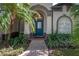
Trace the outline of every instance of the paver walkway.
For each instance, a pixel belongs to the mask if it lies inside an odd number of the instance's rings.
[[[37,39],[33,40],[32,40],[29,47],[28,48],[24,53],[19,56],[48,56],[48,50],[44,41],[44,40],[39,39],[35,40]]]

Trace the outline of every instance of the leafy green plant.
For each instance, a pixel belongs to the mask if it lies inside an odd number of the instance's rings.
[[[69,47],[71,44],[71,35],[69,34],[50,34],[48,37],[47,42],[46,43],[49,48],[57,48],[62,47],[60,48],[65,47]]]
[[[74,49],[68,48],[70,49],[65,48],[61,49],[63,48],[59,49],[53,49],[53,50],[50,54],[50,56],[79,56],[79,48]]]
[[[1,10],[3,10],[3,11],[0,17],[0,31],[4,33],[8,33],[8,38],[7,36],[8,39],[7,38],[5,43],[7,47],[9,47],[8,40],[11,40],[10,39],[10,34],[12,31],[12,29],[14,25],[16,20],[20,20],[18,21],[22,20],[27,23],[31,26],[33,33],[35,31],[33,19],[33,14],[35,14],[35,12],[31,10],[31,5],[27,3],[5,3],[1,4]],[[16,39],[17,39],[17,38],[16,37]]]
[[[73,23],[73,40],[72,41],[74,46],[79,47],[79,5],[77,4],[73,4],[70,9],[70,13],[72,17]]]
[[[20,46],[24,44],[26,41],[28,44],[28,41],[26,37],[25,39],[23,34],[19,34],[19,36],[14,38],[11,38],[9,41],[10,46],[14,48],[15,47],[20,45]]]

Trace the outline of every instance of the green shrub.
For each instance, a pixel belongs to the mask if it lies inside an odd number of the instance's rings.
[[[24,43],[28,43],[28,42],[27,38],[24,38],[24,34],[19,34],[19,36],[14,38],[11,38],[9,41],[10,46],[14,48],[18,46],[20,46],[24,44]]]
[[[71,35],[69,34],[50,34],[48,37],[47,42],[48,43],[46,43],[49,48],[56,48],[63,47],[61,48],[65,47],[69,47],[71,44]]]
[[[73,46],[77,48],[79,48],[79,38],[78,38],[75,36],[73,36],[72,43]],[[77,34],[77,36],[78,36],[78,35]]]
[[[79,56],[79,48],[74,49],[68,48],[70,49],[64,48],[66,49],[62,48],[64,49],[53,49],[53,50],[50,54],[50,56]]]
[[[9,40],[8,39],[9,47],[5,47],[5,45],[2,41],[2,45],[0,45],[0,56],[15,56],[19,55],[27,49],[29,45],[30,41],[31,40],[27,40],[27,37],[24,37],[24,34],[19,34],[19,36],[13,37]],[[6,41],[5,40],[5,42],[6,42]]]

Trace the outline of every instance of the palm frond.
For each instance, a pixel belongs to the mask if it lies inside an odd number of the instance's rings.
[[[0,27],[4,29],[4,27],[6,31],[7,29],[11,24],[11,16],[15,15],[16,19],[23,20],[29,24],[30,24],[31,27],[33,32],[34,32],[35,28],[34,30],[34,25],[33,18],[32,17],[33,13],[30,8],[31,8],[31,5],[26,3],[27,4],[19,3],[15,4],[17,3],[4,3],[3,5],[2,3],[2,8],[5,13],[0,17]]]

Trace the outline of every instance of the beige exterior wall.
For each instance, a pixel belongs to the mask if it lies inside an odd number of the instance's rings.
[[[52,28],[52,20],[50,15],[49,17],[48,15],[47,20],[45,18],[44,22],[43,26],[44,24],[44,33],[49,34],[53,31],[51,30]],[[24,30],[24,34],[30,34],[32,32],[30,27],[28,23],[27,25],[25,22]]]
[[[52,3],[31,3],[32,6],[39,5],[41,5],[45,7],[49,10],[51,10]]]
[[[28,25],[25,21],[24,28],[24,34],[30,34],[30,30],[29,23]]]
[[[44,25],[44,33],[49,34],[52,32],[52,17],[53,17],[53,31],[55,33],[57,28],[57,21],[60,16],[63,16],[64,14],[68,16],[70,16],[69,13],[67,12],[67,7],[65,5],[63,5],[63,11],[53,11],[53,16],[51,15],[49,16],[46,14],[46,12],[44,11],[45,14],[47,15],[45,15],[45,18],[44,18],[44,24],[43,24]],[[48,10],[51,10],[52,3],[31,3],[32,6],[35,6],[35,5],[41,5],[47,8]],[[26,23],[24,24],[24,34],[29,34],[32,32],[30,27],[29,27],[29,24],[26,24]],[[13,32],[18,31],[17,28],[19,28],[16,26],[16,29],[14,28]],[[1,13],[0,14],[1,15]],[[51,16],[52,16],[52,17]]]
[[[52,15],[48,16],[47,13],[44,19],[44,25],[43,23],[44,27],[44,33],[48,34],[52,33],[52,16],[53,18],[53,32],[55,33],[57,29],[57,22],[58,18],[64,15],[69,16],[70,18],[69,12],[67,10],[67,6],[65,5],[62,6],[62,11],[53,11],[53,17]],[[29,25],[26,24],[25,26],[24,33],[26,34],[30,34],[31,33],[31,29],[30,29]],[[32,4],[33,6],[38,4]],[[46,7],[44,4],[40,4],[42,5]],[[50,5],[50,7],[51,7],[51,6]],[[48,9],[49,9],[49,8],[48,7]]]
[[[53,32],[56,33],[57,27],[57,22],[58,18],[64,15],[69,16],[70,18],[69,12],[67,10],[67,6],[63,5],[62,8],[63,6],[62,10],[64,11],[53,11]]]
[[[51,16],[48,16],[47,19],[47,23],[46,30],[46,34],[48,34],[52,33],[52,21]]]

